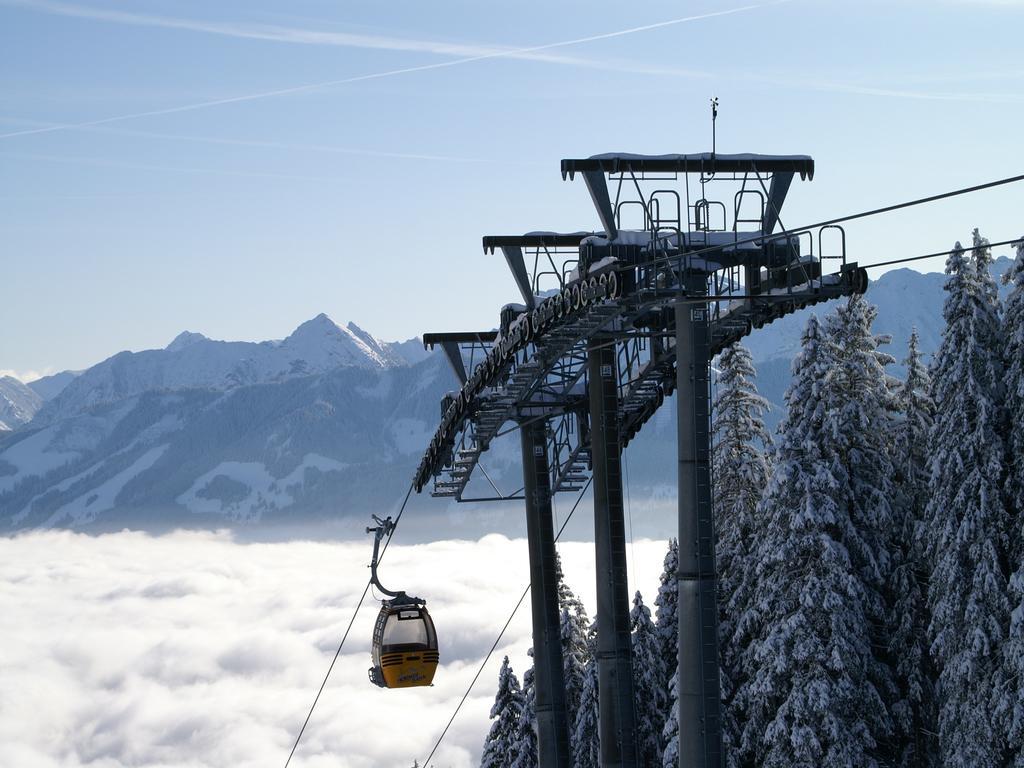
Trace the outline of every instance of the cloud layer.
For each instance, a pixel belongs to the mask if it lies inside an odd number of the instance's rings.
[[[237,544],[227,534],[179,533],[158,537],[126,532],[95,537],[63,532],[48,532],[0,540],[0,609],[6,621],[0,664],[0,765],[111,768],[119,766],[170,767],[282,765],[366,581],[369,542]],[[409,766],[429,752],[527,581],[525,542],[492,535],[475,542],[448,541],[401,547],[400,531],[381,568],[383,583],[425,596],[438,627],[443,665],[430,689],[379,691],[366,681],[369,641],[377,604],[365,603],[291,765],[313,767]],[[432,763],[460,768],[477,765],[501,656],[507,653],[521,675],[530,641],[528,603],[523,606]],[[571,542],[560,546],[568,582],[593,607],[593,545]],[[653,601],[665,542],[637,541],[631,552],[631,563],[648,603]]]

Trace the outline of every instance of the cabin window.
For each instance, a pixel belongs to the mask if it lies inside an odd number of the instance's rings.
[[[428,645],[428,636],[425,623],[420,616],[419,611],[401,611],[388,617],[384,631],[382,645],[386,646],[411,644]]]

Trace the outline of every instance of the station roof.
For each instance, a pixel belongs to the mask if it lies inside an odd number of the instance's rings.
[[[627,173],[740,173],[749,172],[772,173],[799,173],[802,179],[813,178],[814,160],[808,155],[767,155],[747,153],[737,154],[721,154],[703,153],[689,154],[643,155],[627,153],[605,153],[582,159],[562,159],[561,164],[562,176],[572,178],[578,172]]]

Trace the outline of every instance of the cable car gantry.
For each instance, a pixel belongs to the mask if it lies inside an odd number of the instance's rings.
[[[593,483],[597,596],[597,650],[601,760],[603,766],[637,766],[630,643],[621,451],[671,394],[678,392],[679,658],[680,766],[718,766],[721,762],[717,616],[710,474],[710,360],[714,354],[760,327],[798,309],[867,289],[867,271],[846,260],[846,236],[835,224],[787,231],[780,214],[794,177],[812,179],[815,162],[810,157],[713,153],[653,156],[616,153],[561,161],[563,179],[582,175],[602,229],[569,233],[540,232],[483,237],[484,252],[502,252],[523,301],[501,309],[498,330],[423,335],[426,347],[441,346],[461,386],[442,399],[440,424],[413,479],[417,493],[431,483],[433,496],[473,502],[467,491],[481,456],[509,421],[516,423],[521,441],[530,566],[539,757],[542,768],[571,766],[562,674],[551,497],[558,492],[580,492],[589,476]]]
[[[439,653],[436,632],[424,599],[386,589],[380,582],[377,573],[381,540],[393,532],[395,524],[390,517],[382,519],[374,515],[375,527],[367,527],[367,533],[375,533],[371,563],[371,584],[380,592],[391,599],[382,600],[382,606],[375,623],[372,640],[372,655],[373,665],[368,671],[369,678],[375,685],[386,688],[405,688],[431,685],[439,660]]]

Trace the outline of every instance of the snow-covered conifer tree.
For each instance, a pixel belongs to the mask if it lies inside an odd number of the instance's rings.
[[[519,683],[506,656],[499,672],[498,688],[489,718],[494,721],[485,740],[480,768],[506,768],[515,761],[519,721],[523,704],[522,694]]]
[[[655,629],[658,636],[661,649],[663,675],[662,684],[666,705],[662,719],[666,724],[663,728],[661,743],[662,752],[669,748],[666,742],[666,730],[668,721],[674,721],[678,733],[678,714],[676,710],[676,696],[670,689],[670,674],[673,680],[678,667],[678,541],[673,537],[669,542],[663,562],[663,569],[660,575],[658,593],[655,599],[656,613]]]
[[[888,703],[894,726],[892,757],[894,765],[904,767],[937,765],[937,757],[934,670],[928,651],[927,630],[929,619],[926,590],[929,569],[921,546],[924,511],[928,496],[928,466],[927,443],[934,416],[934,405],[930,395],[931,382],[919,348],[918,334],[914,328],[909,341],[905,378],[897,392],[898,425],[893,445],[893,457],[897,480],[894,507],[893,565],[889,576],[890,620],[886,637],[895,679],[896,693]]]
[[[771,481],[759,509],[754,536],[757,599],[739,620],[737,630],[753,638],[742,659],[747,675],[735,694],[744,711],[739,756],[766,768],[798,766],[878,766],[879,737],[888,733],[888,719],[883,700],[873,681],[878,664],[873,647],[871,595],[864,578],[879,566],[872,560],[873,549],[851,512],[868,516],[875,509],[852,509],[843,435],[834,433],[842,426],[842,411],[832,399],[831,380],[840,368],[838,345],[823,336],[817,319],[812,316],[803,335],[801,353],[794,362],[792,383],[786,395],[788,412],[781,425]],[[864,504],[878,504],[877,495],[869,489]]]
[[[900,481],[900,507],[910,511],[911,519],[918,521],[922,519],[928,495],[928,481],[929,477],[927,440],[934,421],[935,405],[931,395],[931,379],[919,348],[919,336],[915,327],[909,339],[907,356],[904,361],[906,368],[906,375],[897,395],[897,407],[901,419],[895,441],[894,460]]]
[[[599,716],[598,703],[598,673],[596,659],[591,659],[586,665],[583,689],[571,734],[571,748],[574,768],[600,768]]]
[[[658,594],[655,599],[656,630],[661,643],[663,666],[667,678],[670,670],[675,670],[678,662],[678,543],[674,538],[669,540],[663,563],[663,570],[659,578]],[[667,693],[669,680],[665,679],[664,684]]]
[[[565,581],[559,557],[556,562],[556,570],[558,581],[558,594],[560,613],[560,628],[563,662],[563,673],[566,695],[567,716],[570,726],[575,720],[584,683],[586,668],[592,655],[590,622],[584,605]]]
[[[1008,641],[1002,655],[1008,687],[1004,709],[1006,716],[1010,753],[1008,765],[1018,768],[1024,768],[1024,533],[1021,528],[1024,523],[1024,238],[1017,244],[1015,261],[1003,280],[1012,286],[1006,301],[1004,321],[1005,360],[1006,366],[1007,461],[1006,496],[1011,522],[1009,534],[1009,551],[1012,575],[1009,584],[1010,605],[1013,610]]]
[[[632,649],[635,708],[638,748],[638,760],[640,765],[651,766],[659,765],[661,760],[661,735],[667,702],[664,682],[665,674],[661,655],[662,649],[649,609],[644,605],[641,593],[636,591],[631,612]]]
[[[1024,513],[1024,239],[1017,244],[1015,261],[1003,278],[1011,287],[1010,292],[1006,299],[1003,336],[1005,345],[1006,381],[1005,401],[1008,426],[1008,458],[1007,497],[1011,515],[1018,520]],[[1021,549],[1014,548],[1015,562],[1020,562]],[[1015,532],[1019,546],[1020,540],[1019,532]]]
[[[987,249],[974,250],[975,258],[968,260],[958,243],[947,262],[947,296],[943,310],[946,326],[933,369],[933,397],[938,409],[929,440],[931,470],[926,521],[933,567],[929,585],[931,654],[938,668],[938,722],[940,762],[948,768],[1003,766],[1006,729],[996,714],[1008,710],[1008,692],[1001,667],[1001,647],[1009,629],[1010,609],[1003,566],[1008,523],[1002,495],[1005,456],[1000,427],[1000,399],[1002,371],[999,318]],[[976,245],[983,245],[975,231]]]
[[[679,731],[678,708],[678,664],[676,664],[668,688],[668,703],[666,711],[665,723],[663,727],[661,739],[662,749],[662,768],[678,768],[679,756]]]
[[[515,759],[510,763],[509,768],[538,768],[538,756],[536,726],[536,705],[535,672],[532,665],[524,671],[522,690],[522,710],[518,721],[514,744]],[[533,652],[532,646],[528,651],[528,655],[532,658]]]
[[[747,572],[751,565],[752,535],[756,510],[770,474],[764,448],[771,446],[771,438],[764,425],[763,417],[769,408],[767,400],[760,396],[753,381],[755,372],[750,352],[737,342],[723,351],[717,361],[717,392],[713,405],[713,435],[712,466],[719,604],[719,628],[722,695],[723,741],[728,765],[736,751],[731,747],[739,741],[738,722],[741,715],[732,701],[732,694],[744,673],[738,667],[742,649],[750,639],[736,635],[734,617],[745,613],[752,581]]]
[[[1005,395],[1006,419],[1009,426],[1007,450],[1008,454],[1007,498],[1011,516],[1019,520],[1024,513],[1024,238],[1017,243],[1015,261],[1002,280],[1011,286],[1005,305],[1003,340],[1005,345],[1006,389]],[[1014,531],[1018,546],[1013,549],[1014,562],[1021,563],[1020,532]]]
[[[894,435],[897,426],[899,381],[887,374],[885,368],[896,360],[881,348],[891,337],[875,335],[871,329],[878,310],[858,294],[838,306],[826,323],[834,345],[837,363],[827,385],[828,404],[825,431],[843,470],[836,475],[845,482],[842,499],[851,526],[843,540],[863,588],[864,609],[870,623],[871,639],[889,638],[894,602],[910,609],[917,594],[892,592],[893,569],[902,564],[902,539],[895,527],[897,518],[894,506],[897,496]],[[868,668],[869,680],[888,706],[900,698],[893,667],[896,662],[879,644],[872,643],[872,662]],[[873,736],[880,743],[889,737],[892,725],[890,712],[874,724]],[[888,762],[891,757],[876,749],[875,753]]]

